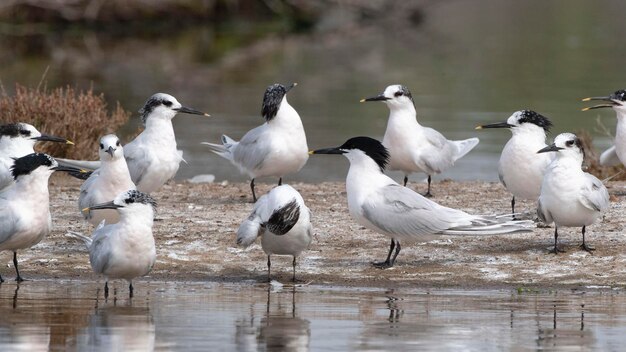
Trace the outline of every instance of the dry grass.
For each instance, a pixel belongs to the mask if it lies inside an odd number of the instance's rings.
[[[131,114],[122,109],[118,102],[113,112],[109,113],[103,94],[94,94],[93,90],[83,91],[78,91],[71,87],[57,88],[50,90],[46,88],[29,88],[17,84],[15,95],[11,96],[3,89],[0,98],[0,117],[2,124],[16,122],[23,122],[31,124],[43,133],[66,138],[71,140],[77,145],[73,147],[59,143],[42,143],[36,149],[54,156],[84,159],[97,159],[97,151],[93,144],[103,135],[114,131],[127,122]]]

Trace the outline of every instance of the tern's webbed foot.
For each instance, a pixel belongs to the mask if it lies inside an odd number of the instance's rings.
[[[596,250],[596,248],[586,244],[587,243],[584,243],[580,245],[579,248],[586,251],[591,254],[593,253],[591,252]]]
[[[377,268],[381,269],[385,269],[393,267],[393,264],[390,263],[390,261],[386,261],[382,262],[372,262],[372,265]]]
[[[433,197],[432,193],[429,192],[431,191],[427,192],[423,195],[423,196],[427,198],[431,198]]]
[[[562,253],[566,253],[566,251],[562,249],[555,246],[552,250],[549,251],[549,253],[555,254]]]

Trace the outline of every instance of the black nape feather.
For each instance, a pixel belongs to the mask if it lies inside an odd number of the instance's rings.
[[[21,123],[14,123],[10,124],[0,125],[0,136],[7,136],[12,138],[20,136],[25,137],[30,137],[32,133],[28,130],[23,128]]]
[[[261,112],[262,116],[268,121],[272,120],[276,115],[279,109],[284,96],[287,91],[285,87],[281,84],[274,84],[269,86],[268,86],[264,94]]]
[[[621,90],[617,90],[617,91],[610,95],[610,99],[612,99],[622,101],[626,101],[626,90],[622,89]]]
[[[145,193],[135,190],[131,190],[126,193],[126,198],[124,198],[124,203],[129,204],[138,203],[151,205],[154,211],[156,211],[157,204],[155,200],[149,195]]]
[[[519,124],[526,123],[531,123],[543,128],[547,133],[553,125],[550,120],[546,117],[534,111],[530,110],[521,110],[522,117],[518,121]]]
[[[384,172],[389,160],[389,153],[386,147],[382,143],[375,139],[369,137],[361,136],[359,137],[354,137],[345,142],[345,143],[338,148],[344,150],[357,149],[361,150],[375,161],[379,167],[381,172]]]
[[[163,95],[159,93],[153,95],[147,100],[142,108],[138,111],[141,116],[142,122],[144,125],[146,122],[148,115],[153,112],[155,108],[161,105],[171,106],[172,102],[163,97]]]
[[[12,174],[14,179],[17,180],[18,176],[27,175],[41,166],[51,167],[54,163],[54,159],[46,154],[40,153],[34,153],[18,158],[14,158],[14,163],[11,169]]]
[[[299,220],[300,213],[300,209],[295,198],[293,200],[284,206],[274,211],[268,220],[264,225],[268,231],[276,235],[282,236],[291,230]]]
[[[404,96],[408,97],[412,102],[413,100],[412,95],[408,88],[406,86],[400,85],[400,90],[395,93],[394,96],[398,97],[400,96]]]

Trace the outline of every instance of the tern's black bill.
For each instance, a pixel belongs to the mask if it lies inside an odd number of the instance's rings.
[[[561,150],[565,148],[557,147],[554,143],[538,151],[537,152],[537,153],[554,152],[560,151]]]
[[[89,210],[108,209],[116,209],[124,207],[113,203],[115,202],[111,201],[109,202],[103,203],[88,207],[83,210]]]
[[[499,123],[495,123],[484,125],[477,126],[476,129],[499,128],[507,128],[516,127],[506,122],[501,122]]]
[[[618,105],[612,98],[611,96],[606,96],[602,97],[590,97],[582,99],[582,101],[604,101],[608,103],[603,104],[599,104],[594,106],[588,107],[583,108],[582,111],[586,111],[594,109],[605,108],[611,108],[617,105]]]
[[[181,113],[193,114],[197,115],[201,115],[205,116],[210,117],[210,115],[201,111],[190,108],[188,107],[182,106],[179,108],[175,108],[174,110]]]
[[[285,93],[289,92],[290,90],[296,86],[297,86],[297,83],[293,83],[287,86],[285,86]]]
[[[74,145],[75,144],[71,141],[64,138],[42,134],[41,136],[32,138],[33,140],[42,141],[59,142],[67,144]]]
[[[107,150],[105,152],[109,154],[112,158],[115,151],[115,149],[111,146],[109,146]]]
[[[336,147],[332,147],[334,148],[326,148],[314,150],[309,153],[311,154],[344,154],[347,152],[343,150]]]
[[[385,101],[391,99],[381,94],[380,95],[373,97],[366,98],[361,100],[361,102],[374,101]]]
[[[70,173],[74,173],[79,174],[88,172],[88,171],[81,169],[69,166],[65,166],[59,165],[60,166],[53,167],[52,170],[57,171],[61,171]]]

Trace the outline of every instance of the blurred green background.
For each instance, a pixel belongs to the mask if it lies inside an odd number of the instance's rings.
[[[415,1],[333,0],[321,1],[271,0],[260,1],[230,0],[112,0],[13,0],[0,3],[0,81],[9,94],[17,83],[37,87],[47,67],[46,85],[51,88],[68,85],[104,94],[112,109],[118,101],[134,114],[119,135],[133,134],[141,123],[136,112],[151,94],[162,91],[173,95],[183,104],[209,112],[216,118],[204,119],[180,114],[174,121],[178,142],[188,163],[181,166],[178,177],[182,179],[205,173],[215,174],[218,180],[246,180],[237,169],[199,144],[203,141],[218,141],[222,132],[236,139],[263,121],[259,113],[264,90],[270,83],[300,83],[289,95],[289,101],[299,112],[306,130],[310,148],[336,146],[355,134],[383,138],[389,110],[381,103],[359,104],[359,98],[379,94],[388,84],[403,83],[412,91],[421,124],[436,128],[452,140],[478,136],[482,141],[473,151],[438,178],[497,180],[497,162],[500,150],[511,134],[506,131],[474,131],[477,124],[502,121],[519,109],[533,109],[551,118],[555,125],[551,137],[563,131],[589,130],[598,149],[608,146],[611,138],[597,128],[597,116],[612,130],[616,122],[612,110],[581,113],[582,97],[608,94],[626,86],[624,66],[626,21],[626,0],[529,0]],[[286,181],[300,180],[313,182],[344,179],[348,164],[344,158],[312,157],[300,173],[286,177]],[[400,181],[401,175],[391,174]]]

